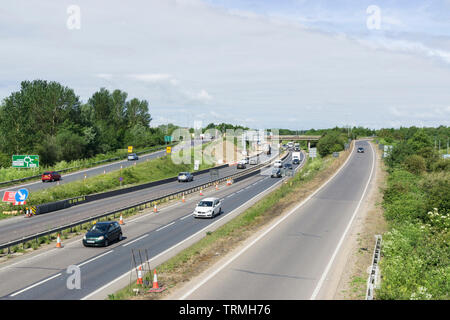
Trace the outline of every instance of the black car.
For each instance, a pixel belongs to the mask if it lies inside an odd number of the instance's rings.
[[[122,231],[120,226],[118,222],[112,221],[105,222],[97,222],[86,234],[83,239],[83,246],[107,246],[116,240],[121,241],[122,239]]]
[[[282,177],[282,173],[280,168],[273,168],[272,171],[271,175],[272,179],[274,177],[278,178]]]
[[[364,153],[364,148],[362,147],[358,147],[357,152],[358,153]]]
[[[187,182],[192,181],[194,180],[194,176],[189,172],[180,172],[178,176],[178,182]]]
[[[293,168],[292,164],[290,163],[285,163],[284,166],[285,169],[292,170]]]
[[[301,161],[297,158],[296,158],[294,159],[293,159],[292,163],[295,164],[297,164],[297,166],[300,162]]]

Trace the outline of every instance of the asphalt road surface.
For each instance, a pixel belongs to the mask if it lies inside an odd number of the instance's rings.
[[[222,218],[254,197],[282,181],[264,174],[259,174],[229,186],[223,187],[218,190],[208,190],[203,197],[215,196],[222,199],[222,214],[212,219],[195,219],[192,215],[193,209],[201,197],[197,196],[187,199],[186,203],[177,203],[161,210],[157,213],[150,213],[134,219],[128,220],[122,228],[125,239],[106,248],[87,248],[83,247],[80,240],[64,245],[62,249],[53,249],[28,257],[7,262],[0,266],[0,298],[5,299],[24,299],[28,300],[43,299],[57,300],[62,299],[82,299],[125,274],[125,280],[132,269],[131,260],[131,249],[147,248],[151,258],[156,256],[204,229],[204,228]],[[69,289],[67,283],[71,275],[67,273],[67,268],[72,265],[80,267],[81,285],[80,289]],[[291,161],[289,156],[285,161]]]
[[[320,289],[326,278],[326,274],[338,249],[338,245],[344,240],[344,236],[365,194],[375,165],[374,151],[367,141],[358,141],[351,156],[343,169],[327,184],[302,205],[295,210],[272,229],[258,237],[255,242],[222,264],[220,269],[211,271],[201,282],[179,297],[183,299],[199,299],[203,300],[230,299],[236,300],[249,299],[263,300],[270,299],[320,299]],[[364,147],[366,153],[356,153],[357,147]]]

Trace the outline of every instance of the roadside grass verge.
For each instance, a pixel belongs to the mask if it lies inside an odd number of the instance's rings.
[[[379,289],[375,291],[375,298],[382,300],[449,300],[450,288],[450,193],[450,172],[414,174],[402,169],[393,169],[388,178],[387,187],[384,191],[384,213],[390,229],[383,236],[380,265],[381,275],[381,284]]]
[[[158,267],[158,282],[169,289],[162,293],[145,293],[144,288],[133,283],[109,296],[110,300],[141,299],[160,299],[168,295],[178,285],[191,279],[205,270],[219,258],[225,255],[276,217],[296,205],[310,194],[331,176],[347,158],[350,152],[345,150],[338,159],[329,156],[308,161],[302,169],[294,176],[238,216],[214,231],[206,233],[205,237],[165,262]],[[151,285],[153,273],[145,273],[144,277]],[[133,289],[139,289],[141,294],[137,298]]]
[[[202,155],[198,151],[206,147],[206,145],[196,147],[191,154],[191,164],[177,164],[173,162],[169,156],[154,159],[123,169],[116,170],[102,175],[98,175],[88,178],[30,193],[29,197],[27,201],[27,205],[36,205],[75,197],[85,195],[114,190],[139,184],[151,182],[176,176],[179,172],[186,171],[194,171],[194,154],[196,159]],[[26,206],[13,206],[8,203],[0,203],[0,220],[20,213]],[[212,163],[203,161],[199,166],[199,170],[201,170],[213,167]],[[9,212],[13,210],[19,211],[15,214],[5,214],[4,211]],[[179,157],[182,158],[183,150],[179,151]],[[122,186],[119,178],[122,177]]]

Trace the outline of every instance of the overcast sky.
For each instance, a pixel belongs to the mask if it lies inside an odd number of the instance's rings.
[[[74,89],[84,103],[101,87],[125,90],[129,96],[149,100],[153,126],[169,122],[184,126],[193,126],[196,120],[206,125],[211,122],[228,122],[256,128],[275,128],[306,129],[350,125],[378,128],[382,127],[450,125],[450,0],[426,1],[328,1],[286,0],[282,1],[230,0],[88,1],[16,1],[3,2],[0,8],[0,100],[19,89],[21,81],[39,79],[59,82]]]

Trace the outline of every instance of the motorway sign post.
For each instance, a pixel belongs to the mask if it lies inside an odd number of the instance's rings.
[[[3,195],[2,201],[4,202],[8,202],[13,203],[15,202],[15,196],[16,192],[14,191],[5,191]]]
[[[12,155],[12,167],[15,168],[38,168],[39,166],[39,156],[37,155]]]
[[[171,153],[171,147],[166,147],[166,153],[169,154]]]
[[[133,151],[133,146],[128,146],[128,153],[132,153]]]
[[[317,149],[315,148],[310,148],[309,151],[309,157],[312,158],[316,158],[317,156]]]
[[[172,136],[166,136],[168,135],[164,136],[164,140],[167,144],[168,143],[172,142]]]
[[[19,189],[15,194],[15,205],[19,205],[26,204],[26,200],[28,197],[29,193],[27,189]]]

